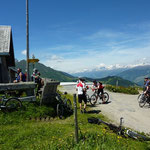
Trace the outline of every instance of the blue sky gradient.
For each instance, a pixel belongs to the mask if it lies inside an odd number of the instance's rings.
[[[113,66],[139,65],[144,63],[149,65],[150,55],[150,1],[148,0],[75,0],[46,0],[42,1],[38,0],[29,0],[29,15],[30,57],[34,54],[36,58],[40,58],[40,62],[55,69],[67,72],[76,72],[105,66],[109,68]],[[0,25],[8,25],[12,26],[13,37],[15,53],[15,57],[19,60],[26,59],[25,53],[26,45],[26,0],[2,0],[0,7]]]

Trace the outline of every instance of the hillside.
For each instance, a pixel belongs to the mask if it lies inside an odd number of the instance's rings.
[[[62,82],[66,81],[70,82],[73,81],[77,81],[77,78],[74,77],[69,74],[59,71],[57,71],[40,63],[36,63],[35,65],[35,69],[36,67],[41,74],[41,77],[46,78],[48,78],[56,80]],[[22,61],[16,61],[16,68],[22,68],[22,71],[25,72],[26,65],[26,61],[24,60],[20,60]],[[33,66],[34,65],[30,64],[30,74],[32,74]]]
[[[75,82],[77,81],[77,77],[73,77],[73,76],[67,73],[55,70],[40,63],[36,63],[35,66],[35,68],[37,68],[41,74],[41,77],[45,78],[49,78],[62,82]],[[127,87],[129,86],[133,86],[136,84],[132,82],[124,79],[120,77],[112,76],[108,76],[108,77],[96,79],[98,81],[102,81],[104,83],[112,85],[116,85],[116,82],[118,82],[118,85],[121,86]],[[22,68],[22,71],[25,72],[26,62],[25,60],[20,60],[22,61],[16,61],[16,67]],[[91,83],[94,79],[93,78],[89,78],[85,77],[86,81],[88,82],[90,81]],[[30,74],[32,74],[33,66],[33,64],[30,64]]]
[[[118,74],[116,75],[123,78],[134,82],[138,84],[139,85],[143,85],[144,77],[150,77],[150,65],[146,65],[144,66],[140,66],[129,69]]]
[[[136,84],[130,81],[124,79],[120,77],[114,76],[110,76],[103,78],[97,80],[103,82],[104,84],[115,85],[127,87],[132,86],[136,86]]]

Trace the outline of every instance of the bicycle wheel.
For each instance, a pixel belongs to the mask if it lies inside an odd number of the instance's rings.
[[[108,102],[109,98],[109,94],[106,92],[104,92],[104,102]]]
[[[63,117],[64,113],[64,109],[62,105],[61,104],[57,104],[57,115],[61,120]]]
[[[5,102],[6,110],[12,111],[21,109],[22,105],[22,103],[19,99],[15,98],[11,98],[9,99]]]
[[[139,103],[140,101],[140,100],[143,94],[139,94],[137,99],[138,101]]]
[[[92,95],[90,99],[89,98],[90,101],[90,103],[93,107],[96,103],[96,96],[94,95]]]
[[[146,104],[146,97],[144,96],[140,96],[139,106],[142,107]]]
[[[142,140],[147,141],[149,141],[150,139],[150,138],[146,137],[147,136],[142,135],[130,130],[127,130],[126,133],[128,136],[134,139]]]

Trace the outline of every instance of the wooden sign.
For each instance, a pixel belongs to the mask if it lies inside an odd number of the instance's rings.
[[[39,59],[28,59],[28,63],[34,63],[39,61]]]

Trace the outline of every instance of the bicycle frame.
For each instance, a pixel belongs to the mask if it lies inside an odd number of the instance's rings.
[[[123,119],[121,116],[120,121],[120,125],[118,126],[115,125],[110,123],[105,122],[102,120],[98,118],[88,118],[88,122],[90,123],[94,123],[98,124],[102,123],[108,126],[110,130],[113,130],[113,132],[117,133],[117,134],[122,136],[126,138],[127,138],[127,136],[129,137],[137,140],[137,139],[139,140],[150,141],[150,137],[147,137],[143,135],[137,133],[131,130],[125,128],[124,129],[122,125],[123,123]],[[94,120],[93,122],[91,121]]]
[[[61,120],[66,112],[70,114],[71,113],[73,112],[72,107],[72,105],[70,99],[68,99],[65,97],[62,98],[60,94],[58,93],[56,93],[56,99],[58,100],[57,109],[56,107],[57,111],[57,114]],[[66,92],[63,94],[65,95],[68,93]]]

